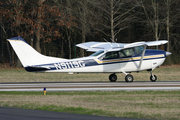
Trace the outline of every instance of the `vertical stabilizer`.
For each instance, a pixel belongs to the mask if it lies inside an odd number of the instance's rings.
[[[13,48],[14,50],[21,62],[24,67],[31,66],[40,65],[52,63],[58,62],[66,60],[66,59],[51,57],[45,56],[39,53],[26,42],[22,37],[18,36],[19,37],[15,37],[8,39],[8,40]]]

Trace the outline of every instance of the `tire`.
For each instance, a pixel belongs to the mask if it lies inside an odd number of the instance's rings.
[[[129,75],[126,75],[125,80],[127,82],[133,82],[134,79],[132,75],[131,74],[127,74]]]
[[[153,78],[152,74],[150,77],[151,82],[156,82],[157,78],[157,76],[155,74]]]
[[[114,74],[111,74],[109,77],[110,82],[116,82],[117,78],[118,77]]]

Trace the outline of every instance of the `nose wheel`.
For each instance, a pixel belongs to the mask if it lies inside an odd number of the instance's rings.
[[[155,82],[157,80],[157,76],[152,74],[152,71],[150,71],[151,75],[150,78],[151,82]]]

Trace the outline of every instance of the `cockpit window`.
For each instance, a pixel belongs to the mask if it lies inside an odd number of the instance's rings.
[[[89,56],[97,56],[105,52],[102,50],[101,50],[97,52],[92,54],[92,55]]]
[[[143,52],[143,47],[141,46],[137,46],[139,47],[135,47],[136,54],[138,55]]]
[[[116,51],[111,51],[113,52],[108,52],[101,57],[100,59],[103,60],[110,59],[114,59],[118,58],[118,52]]]
[[[134,56],[134,53],[133,48],[128,48],[130,49],[126,49],[119,51],[119,56],[122,57],[127,57]]]

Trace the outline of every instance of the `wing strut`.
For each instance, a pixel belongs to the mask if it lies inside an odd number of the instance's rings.
[[[140,64],[139,62],[138,72],[141,68],[141,67],[144,56],[147,46],[145,43],[143,46],[143,51],[141,57]]]

